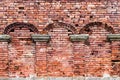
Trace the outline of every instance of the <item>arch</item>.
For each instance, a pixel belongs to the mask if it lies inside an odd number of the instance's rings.
[[[89,28],[95,26],[97,27],[101,26],[107,31],[111,33],[115,33],[113,28],[107,24],[105,22],[105,24],[101,22],[93,22],[89,23],[82,28],[79,32],[81,34],[82,33],[86,33],[84,32],[91,34],[92,32],[93,31]]]
[[[56,21],[46,26],[43,30],[43,31],[47,31],[47,32],[53,29],[54,28],[62,27],[73,33],[76,33],[77,32],[75,28],[75,27],[70,24],[65,24],[67,23],[61,22]]]
[[[16,22],[14,23],[13,23],[7,26],[4,31],[3,33],[5,34],[9,34],[9,32],[14,30],[14,28],[23,28],[23,27],[27,28],[31,31],[35,33],[38,33],[38,30],[33,24],[20,22]]]

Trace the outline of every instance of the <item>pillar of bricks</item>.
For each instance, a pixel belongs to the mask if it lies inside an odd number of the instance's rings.
[[[85,54],[85,52],[86,54],[88,50],[89,51],[87,48],[86,44],[85,43],[88,38],[88,35],[86,34],[77,34],[79,35],[74,34],[72,35],[70,35],[70,39],[73,43],[73,50],[74,58],[73,56],[74,63],[73,68],[74,76],[85,76],[85,63],[86,65],[85,60],[85,56],[84,58]]]
[[[9,55],[8,57],[8,43],[10,40],[10,36],[8,35],[0,35],[0,77],[8,77],[8,75],[9,63],[8,59]]]
[[[111,57],[111,69],[112,67],[111,74],[114,76],[120,76],[120,34],[110,34],[109,33],[108,38],[111,43],[111,48],[112,52]]]
[[[112,75],[115,76],[120,76],[120,72],[119,74],[120,70],[120,67],[119,69],[120,65],[120,52],[119,54],[120,50],[120,42],[118,41],[112,41],[112,48],[111,46],[112,50],[111,48],[112,52],[111,64],[112,68]]]
[[[46,67],[47,63],[47,42],[49,41],[50,37],[51,36],[38,34],[36,35],[32,35],[32,38],[33,40],[36,44],[36,68],[35,66],[36,70],[36,73],[38,77],[41,76],[46,76],[47,74],[47,65]]]

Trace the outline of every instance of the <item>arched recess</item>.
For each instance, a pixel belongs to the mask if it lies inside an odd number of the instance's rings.
[[[86,42],[88,45],[86,47],[82,46],[79,48],[83,51],[80,52],[84,52],[85,64],[85,72],[86,76],[104,76],[104,74],[110,75],[111,73],[111,45],[107,40],[107,36],[108,34],[112,34],[115,33],[113,28],[105,23],[105,24],[101,22],[92,22],[87,24],[78,32],[81,34],[89,34],[89,38],[87,42]],[[83,47],[84,47],[84,49],[80,48]]]
[[[79,31],[80,35],[82,33],[83,34],[84,33],[88,34],[92,34],[92,29],[90,28],[95,27],[99,27],[97,28],[101,27],[104,28],[107,32],[114,33],[115,33],[113,28],[107,24],[105,24],[101,22],[91,22],[87,24]]]
[[[8,46],[9,62],[9,76],[12,77],[16,76],[17,75],[21,77],[27,77],[33,74],[35,74],[35,43],[33,43],[31,36],[33,34],[38,33],[38,30],[33,24],[20,22],[17,22],[13,23],[7,26],[4,31],[4,34],[7,34],[11,36],[11,41]]]
[[[70,24],[64,23],[65,22],[54,21],[54,22],[46,26],[43,30],[44,31],[48,32],[52,30],[54,28],[64,28],[68,30],[70,32],[72,32],[72,34],[77,32],[75,28],[75,27]]]
[[[13,32],[15,28],[28,28],[31,32],[38,33],[38,30],[33,24],[20,22],[16,22],[11,24],[6,27],[3,33],[5,34],[9,34],[9,32]]]
[[[74,28],[75,27],[69,24],[67,24],[63,22],[54,21],[54,22],[50,24],[42,30],[48,33],[51,37],[51,39],[49,43],[48,42],[47,51],[47,72],[48,76],[73,76],[73,72],[72,65],[73,67],[72,63],[73,59],[72,60],[73,56],[73,49],[71,41],[69,39],[69,35],[75,33],[76,33],[76,29]]]

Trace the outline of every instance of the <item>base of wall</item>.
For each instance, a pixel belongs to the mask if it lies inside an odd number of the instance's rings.
[[[37,78],[33,77],[31,78],[27,77],[29,78],[0,78],[0,80],[120,80],[120,77],[105,77],[107,78],[101,77],[43,77]]]

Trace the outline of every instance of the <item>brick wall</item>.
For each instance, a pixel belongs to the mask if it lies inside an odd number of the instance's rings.
[[[69,77],[78,76],[91,77],[120,76],[120,43],[119,39],[116,41],[110,41],[107,39],[107,35],[112,34],[120,34],[120,1],[118,0],[62,0],[2,0],[0,3],[0,31],[1,35],[6,34],[11,36],[11,41],[7,42],[1,39],[0,46],[0,77],[24,77],[35,76],[39,77],[41,76],[64,77]],[[48,34],[51,38],[49,42],[45,42],[33,41],[31,37],[34,34]],[[74,34],[89,34],[89,39],[85,41],[73,42],[70,39],[70,35]]]

